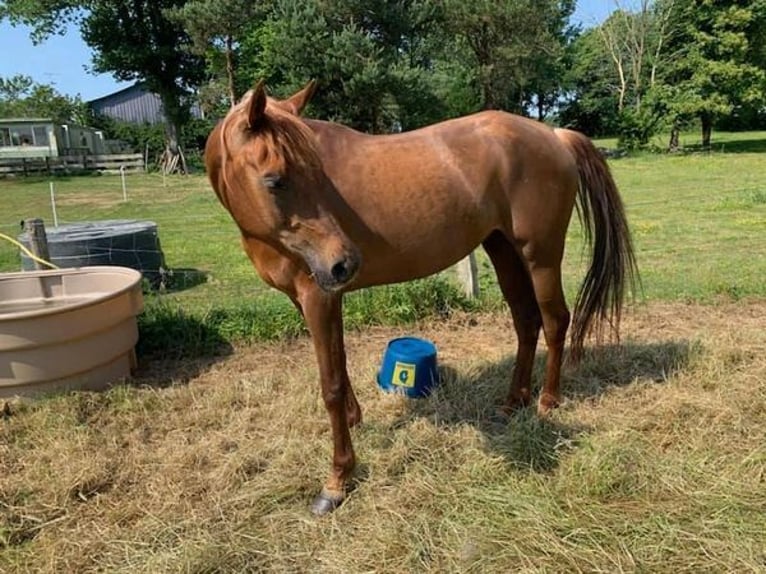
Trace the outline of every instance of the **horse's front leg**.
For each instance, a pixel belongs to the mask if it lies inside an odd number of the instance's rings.
[[[313,284],[302,293],[299,293],[298,298],[313,341],[318,362],[322,394],[323,399],[330,418],[333,438],[333,457],[330,475],[321,492],[314,501],[311,508],[314,514],[323,515],[335,509],[345,499],[347,482],[355,466],[355,457],[349,429],[349,422],[357,423],[361,416],[358,405],[351,391],[347,373],[343,333],[342,310],[342,295],[325,293]]]

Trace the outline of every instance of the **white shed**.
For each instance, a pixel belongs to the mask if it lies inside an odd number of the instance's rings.
[[[0,158],[13,159],[55,157],[83,154],[101,154],[105,152],[103,135],[100,131],[85,127],[69,124],[56,124],[51,119],[31,118],[11,118],[9,119],[0,119]]]

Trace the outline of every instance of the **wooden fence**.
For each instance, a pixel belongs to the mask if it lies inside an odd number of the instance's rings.
[[[56,173],[62,172],[67,173],[82,171],[118,172],[122,169],[126,171],[145,171],[144,156],[140,153],[130,153],[128,154],[89,155],[88,154],[53,157],[16,158],[0,158],[0,176],[7,175],[24,175]]]

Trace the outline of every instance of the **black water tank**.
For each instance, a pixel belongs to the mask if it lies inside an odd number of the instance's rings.
[[[54,227],[46,228],[47,239],[51,263],[63,268],[67,268],[100,265],[114,265],[132,268],[142,272],[144,276],[152,285],[157,286],[162,282],[166,268],[158,234],[156,223],[151,221],[131,220],[106,220],[100,221],[73,223]],[[34,270],[34,262],[22,252],[22,270]],[[29,248],[29,242],[25,233],[18,237],[22,244]]]

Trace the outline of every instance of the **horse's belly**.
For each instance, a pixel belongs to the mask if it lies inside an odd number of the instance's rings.
[[[359,287],[381,284],[401,282],[424,277],[437,273],[455,264],[473,251],[492,231],[481,225],[467,225],[463,222],[456,221],[449,225],[439,226],[431,225],[421,220],[413,220],[409,224],[399,225],[396,235],[389,233],[373,245],[362,246],[363,259],[359,280]]]

